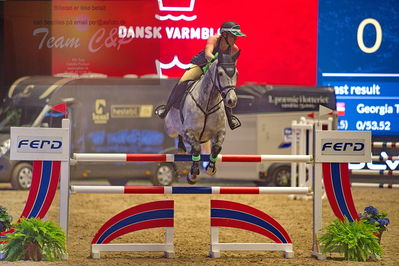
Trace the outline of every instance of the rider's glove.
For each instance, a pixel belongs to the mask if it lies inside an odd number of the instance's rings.
[[[212,58],[208,59],[207,60],[208,63],[202,67],[203,73],[207,73],[205,72],[209,69],[209,65],[213,62],[218,58],[219,53],[217,52]]]

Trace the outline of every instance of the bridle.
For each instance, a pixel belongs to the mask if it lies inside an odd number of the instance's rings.
[[[222,87],[220,80],[220,76],[218,74],[216,70],[215,73],[215,79],[217,80],[218,84],[217,88],[221,95],[224,100],[225,98],[230,91],[231,90],[235,90],[235,86],[233,85],[229,85]],[[234,76],[236,70],[236,66],[235,63],[219,63],[218,61],[218,65],[215,67],[217,68],[221,65],[226,74],[231,78]],[[226,71],[227,67],[228,68],[230,68],[234,70],[234,73],[233,70],[230,76],[230,74],[227,70],[227,74]]]
[[[235,91],[235,86],[232,85],[222,86],[218,73],[218,69],[221,65],[227,75],[231,78],[234,76],[236,69],[236,63],[220,63],[219,60],[215,67],[214,74],[210,72],[210,76],[211,84],[212,88],[209,94],[207,105],[205,109],[201,106],[192,94],[192,89],[188,93],[197,106],[205,116],[203,128],[200,135],[200,139],[201,139],[205,129],[207,117],[212,114],[219,110],[221,102],[225,99],[227,95],[231,90]],[[220,93],[222,99],[212,106],[209,106],[211,101],[212,95],[215,90],[216,87],[218,93]],[[181,112],[181,118],[182,122],[185,120]],[[210,67],[207,71],[211,71]],[[226,72],[226,70],[227,69],[230,71]],[[234,71],[230,70],[233,69]]]
[[[221,82],[220,81],[220,77],[217,70],[221,66],[227,75],[231,78],[234,76],[236,69],[236,64],[234,63],[221,63],[218,61],[215,72],[214,77],[213,79],[211,74],[210,78],[212,85],[212,89],[217,88],[219,93],[222,97],[222,99],[226,99],[225,98],[230,91],[231,90],[235,90],[235,86],[233,85],[222,86]],[[226,72],[226,69],[232,69],[234,70],[230,70]]]

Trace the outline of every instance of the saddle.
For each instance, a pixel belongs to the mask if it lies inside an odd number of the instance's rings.
[[[176,98],[172,106],[177,109],[180,110],[181,110],[184,104],[184,101],[188,93],[195,82],[197,80],[186,80],[188,81],[184,81],[179,84],[176,85],[176,92],[175,96]]]

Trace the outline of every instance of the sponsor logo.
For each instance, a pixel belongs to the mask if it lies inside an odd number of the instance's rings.
[[[364,163],[350,163],[349,165],[349,169],[354,170],[366,169],[375,170],[399,170],[399,160],[386,160],[385,162],[381,163],[374,162]],[[379,156],[382,158],[385,158],[389,156],[385,151],[382,151]]]
[[[105,112],[106,102],[106,100],[104,99],[97,99],[95,103],[95,110],[92,114],[92,120],[93,120],[95,124],[106,124],[108,121],[110,116],[109,112]]]
[[[62,137],[40,136],[18,136],[17,141],[17,152],[20,153],[62,153],[63,142],[62,141]]]
[[[182,12],[191,12],[194,10],[195,0],[174,1],[162,0],[158,0],[159,11],[163,11]],[[183,14],[181,14],[177,16],[170,14],[163,16],[157,14],[155,15],[156,19],[163,21],[166,20],[180,21],[178,20],[192,21],[196,19],[198,17],[195,15],[191,16],[187,16]]]
[[[336,154],[345,155],[359,155],[364,154],[365,150],[365,144],[363,140],[353,140],[343,139],[345,140],[337,139],[338,140],[330,139],[323,139],[322,141],[322,145],[321,154],[324,155],[338,155]]]
[[[152,116],[153,105],[112,105],[111,108],[111,117],[114,118],[147,118]]]

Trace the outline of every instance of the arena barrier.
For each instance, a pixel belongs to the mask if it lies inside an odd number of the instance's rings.
[[[355,210],[350,189],[349,174],[347,162],[362,162],[371,160],[370,145],[371,136],[368,132],[318,131],[315,135],[315,152],[314,156],[305,155],[301,160],[307,160],[314,166],[313,177],[313,242],[312,255],[320,259],[326,257],[321,253],[317,240],[317,235],[321,232],[322,226],[322,175],[326,189],[327,197],[335,215],[342,220],[346,217],[351,221],[359,219]],[[41,171],[42,179],[51,176],[52,181],[60,179],[60,226],[68,236],[69,197],[71,189],[79,189],[70,187],[70,164],[79,163],[79,156],[74,156],[75,160],[70,158],[70,123],[69,119],[63,119],[62,128],[53,129],[45,128],[11,128],[11,160],[44,160],[61,162],[60,171]],[[239,157],[245,157],[247,162],[259,161],[267,157],[258,155],[222,155],[220,161],[237,161]],[[349,154],[345,154],[339,147],[342,140],[350,146],[361,144],[362,148]],[[38,151],[38,141],[45,145],[56,144],[57,150],[53,151],[49,148]],[[42,188],[46,182],[40,182],[35,197],[46,192]],[[274,159],[290,161],[295,157],[285,156],[274,157]],[[244,191],[235,191],[235,193],[256,193],[252,188]],[[148,160],[151,156],[160,161],[159,155],[143,155]],[[24,143],[32,143],[31,146],[18,144],[22,135]],[[214,253],[223,250],[222,246],[215,245]],[[39,209],[52,202],[46,201]],[[171,189],[167,187],[162,189],[164,193]],[[42,136],[41,140],[37,140],[37,136]],[[167,160],[166,155],[162,155],[163,159]],[[227,190],[219,188],[219,192]],[[214,190],[207,188],[208,192]],[[207,158],[204,154],[201,158]],[[231,159],[223,160],[223,157]],[[253,246],[247,248],[253,250]],[[230,192],[235,190],[229,188]],[[263,190],[259,189],[257,194]],[[150,188],[154,190],[160,188]]]

